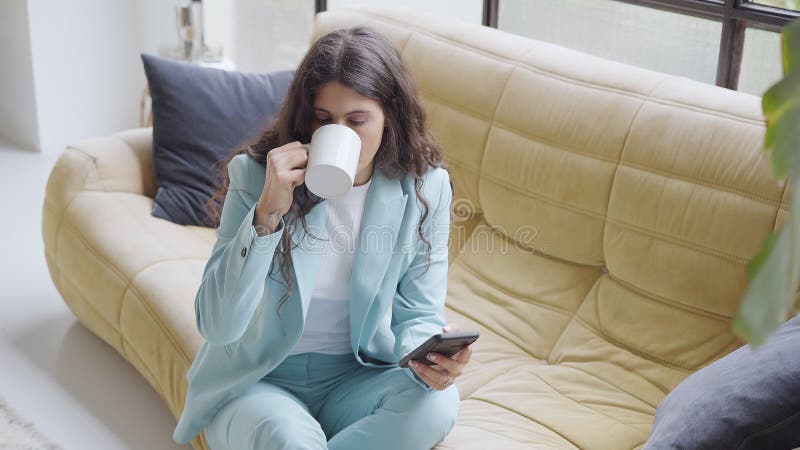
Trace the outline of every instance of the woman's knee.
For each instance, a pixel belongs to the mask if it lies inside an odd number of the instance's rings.
[[[443,437],[447,435],[452,429],[454,427],[460,413],[460,394],[455,385],[454,385],[440,392],[441,398],[436,402],[435,407],[436,413],[440,418],[438,425],[443,433]]]
[[[233,432],[226,436],[220,435],[218,428],[210,427],[206,428],[206,439],[210,450],[262,450],[266,449],[283,450],[304,450],[327,449],[327,439],[318,422],[311,417],[281,416],[260,417],[257,421],[247,420],[241,416],[237,419],[250,424],[245,427],[238,426],[226,427]],[[231,420],[237,420],[236,416]]]
[[[420,393],[420,408],[413,408],[413,412],[407,417],[408,427],[414,430],[416,435],[421,439],[434,444],[444,439],[454,427],[460,412],[460,396],[456,387],[452,386],[442,391],[425,391]]]
[[[319,449],[327,449],[327,439],[318,422],[312,418],[304,420],[288,417],[278,421],[274,418],[266,419],[256,424],[253,428],[248,439],[248,449],[312,450]]]
[[[299,399],[289,392],[279,387],[266,383],[259,383],[224,406],[205,428],[206,439],[210,450],[291,449],[327,449],[327,439],[319,423],[307,410]]]

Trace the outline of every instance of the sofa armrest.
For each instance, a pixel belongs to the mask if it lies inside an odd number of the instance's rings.
[[[67,147],[59,156],[48,177],[43,208],[43,236],[46,246],[54,248],[57,228],[64,212],[75,197],[82,192],[89,191],[124,192],[154,197],[156,189],[153,172],[152,151],[152,127],[125,130],[111,135],[82,140]]]
[[[81,190],[116,192],[125,192],[154,197],[156,190],[153,174],[152,141],[152,127],[126,130],[107,136],[85,139],[68,146],[66,152],[74,152],[88,164]]]

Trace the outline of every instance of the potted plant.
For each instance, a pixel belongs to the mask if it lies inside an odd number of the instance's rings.
[[[763,95],[762,106],[767,122],[765,146],[773,178],[780,182],[787,182],[790,195],[789,206],[789,218],[779,231],[769,236],[764,242],[760,250],[749,263],[747,269],[750,282],[733,323],[734,331],[756,348],[761,345],[793,311],[800,278],[800,21],[795,21],[783,28],[781,39],[784,78],[769,88]]]

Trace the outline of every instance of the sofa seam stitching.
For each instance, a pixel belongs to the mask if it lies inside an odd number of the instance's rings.
[[[562,367],[574,370],[584,374],[605,384],[612,387],[618,391],[631,397],[637,400],[643,404],[648,406],[654,410],[652,416],[657,408],[657,405],[652,404],[642,398],[638,397],[632,393],[625,390],[621,387],[595,375],[583,369],[574,366],[569,363],[562,363],[551,365],[553,366]],[[663,390],[659,389],[659,390],[666,395]]]
[[[527,414],[511,409],[494,401],[487,398],[478,396],[479,397],[470,397],[470,399],[484,402],[499,408],[510,412],[514,414],[525,418],[535,423],[536,423],[557,435],[577,448],[581,448],[577,444],[567,437],[560,432],[548,426],[540,421],[535,419]]]
[[[86,192],[85,188],[89,175],[89,171],[83,176],[83,182],[80,189],[66,204],[61,212],[55,232],[55,247],[53,251],[56,262],[58,261],[59,249],[59,245],[58,238],[60,234],[63,223],[69,209],[72,205],[82,193]],[[58,158],[59,162],[68,153],[70,149],[74,149],[79,154],[88,159],[91,164],[91,157],[84,152],[74,147],[68,147]],[[55,164],[58,165],[58,160]]]
[[[114,324],[100,312],[96,306],[90,302],[84,299],[85,293],[78,288],[78,283],[74,281],[71,277],[66,274],[64,270],[60,270],[59,277],[60,280],[66,281],[72,285],[80,298],[81,302],[88,306],[97,317],[106,324],[109,328],[113,330],[120,340],[124,339],[118,327]],[[106,341],[102,337],[98,336],[101,340]],[[69,305],[65,300],[65,304]],[[94,332],[91,333],[97,336]]]
[[[526,131],[520,130],[515,127],[495,122],[494,127],[498,128],[508,133],[513,134],[526,139],[530,141],[542,143],[548,146],[553,150],[561,151],[580,156],[596,161],[604,162],[616,165],[620,160],[605,156],[599,153],[594,153],[581,150],[574,146],[566,145],[563,143]]]
[[[590,268],[598,269],[605,266],[605,261],[599,260],[592,263],[580,262],[567,258],[575,255],[568,255],[564,258],[556,256],[542,250],[536,250],[535,248],[525,249],[540,258],[552,262],[565,265],[569,265],[576,269],[582,270],[586,270]],[[475,226],[472,233],[468,236],[462,248],[465,248],[468,241],[472,239],[478,228],[485,228],[495,233],[499,234],[502,238],[518,244],[516,240],[496,229],[497,225],[492,225],[488,223],[482,213],[480,213],[481,216]]]
[[[509,437],[495,430],[480,427],[476,425],[466,424],[458,424],[459,426],[472,428],[498,436],[502,438],[511,440],[515,443],[527,443],[534,444],[538,446],[539,442],[531,440],[529,438],[519,442],[518,437]],[[505,410],[507,409],[494,404],[494,403],[480,399],[474,399],[475,403],[486,403]],[[544,428],[547,431],[549,431],[561,437],[558,433],[538,422],[533,421]],[[517,413],[512,411],[515,415],[521,415]],[[576,449],[579,449],[579,447],[572,446]],[[452,450],[459,450],[456,448],[452,448]],[[480,449],[485,450],[486,446]],[[437,450],[435,446],[432,450]],[[451,446],[446,448],[451,449]]]
[[[717,191],[727,192],[769,206],[780,206],[780,199],[776,200],[772,200],[764,196],[759,195],[743,190],[689,176],[678,174],[670,171],[648,166],[630,161],[620,161],[620,165],[645,172],[656,174],[668,179],[676,179],[705,187]]]
[[[538,360],[544,361],[544,359],[539,358],[533,354],[524,349],[517,344],[502,336],[493,331],[492,329],[480,320],[476,319],[468,314],[463,310],[453,306],[451,303],[446,306],[453,311],[467,318],[489,330],[494,334],[512,345],[524,353],[524,355],[519,356],[526,356]]]
[[[597,219],[603,219],[606,214],[593,211],[565,202],[559,202],[559,200],[553,199],[540,193],[518,187],[495,176],[487,173],[482,170],[479,182],[485,179],[498,185],[535,199],[552,206],[570,211]]]
[[[520,299],[529,299],[533,301],[528,304],[546,309],[564,316],[568,319],[572,317],[575,313],[575,311],[565,310],[560,309],[552,305],[543,302],[534,296],[528,296],[513,292],[503,287],[499,286],[470,266],[464,263],[461,263],[463,268],[468,271],[480,281],[484,282],[487,285],[513,298]]]
[[[578,401],[558,389],[546,381],[540,376],[531,370],[526,370],[533,376],[551,389],[555,393],[569,400],[578,405],[595,412],[610,419],[615,422],[627,427],[634,428],[629,424],[623,422],[611,416],[585,404]]]
[[[649,100],[655,90],[667,80],[669,76],[664,76],[659,81],[654,84],[645,97],[641,99],[641,102],[631,120],[625,135],[625,138],[619,151],[617,160],[615,164],[614,170],[610,178],[610,183],[603,218],[603,228],[601,236],[601,246],[604,261],[607,261],[606,252],[606,239],[608,220],[608,215],[611,205],[616,180],[619,169],[623,159],[623,154],[627,145],[635,123],[645,105]]]
[[[610,271],[606,275],[613,281],[617,283],[624,288],[651,301],[663,304],[672,307],[680,309],[686,312],[717,321],[726,322],[730,320],[732,316],[725,315],[702,309],[685,303],[678,300],[662,296],[635,286],[624,280],[618,277]]]
[[[484,142],[482,148],[478,171],[477,190],[478,201],[480,205],[484,204],[481,198],[481,187],[483,176],[485,162],[487,158],[487,151],[492,133],[492,129],[495,125],[495,121],[498,110],[507,91],[510,80],[519,63],[515,62],[509,69],[501,91],[495,103],[492,113],[491,118],[488,122],[488,126]],[[528,53],[527,50],[523,55]]]
[[[157,380],[152,370],[132,344],[114,324],[109,321],[91,302],[87,300],[85,294],[78,288],[78,284],[62,270],[59,270],[59,279],[67,281],[74,287],[80,301],[92,311],[101,321],[105,322],[116,335],[120,342],[122,349],[118,350],[111,344],[105,341],[102,337],[98,336],[105,344],[110,346],[120,354],[126,361],[129,365],[138,370],[137,366],[127,360],[125,353],[126,349],[132,351],[135,355],[142,362],[142,366],[149,374],[150,378],[145,377],[151,387],[155,391],[160,395],[165,404],[169,405],[169,402],[164,393],[150,382],[149,379]]]
[[[747,265],[748,259],[716,248],[690,241],[658,231],[649,229],[614,217],[608,216],[606,221],[622,228],[630,230],[654,239],[659,240],[709,256],[712,256],[725,261],[739,265]]]
[[[75,287],[80,301],[92,311],[101,320],[105,322],[116,335],[120,342],[122,348],[118,350],[112,345],[108,343],[103,338],[99,338],[108,345],[115,349],[134,369],[139,369],[132,362],[128,361],[125,352],[130,350],[142,362],[142,366],[150,376],[149,380],[145,374],[145,376],[150,386],[162,399],[167,406],[171,403],[163,391],[152,384],[150,380],[158,380],[153,371],[132,344],[116,326],[103,316],[91,302],[87,300],[84,293],[77,289],[77,283],[68,276],[64,274],[64,270],[60,270],[60,279],[66,281]]]
[[[73,233],[76,237],[87,249],[95,258],[104,263],[103,267],[109,267],[118,278],[126,283],[125,288],[122,293],[122,299],[119,304],[119,310],[117,314],[118,324],[120,326],[122,313],[125,303],[124,298],[129,290],[135,295],[142,304],[147,303],[142,300],[142,296],[136,287],[132,285],[134,279],[145,270],[159,263],[171,261],[178,261],[186,259],[203,259],[191,257],[189,258],[165,259],[154,262],[147,265],[132,275],[130,279],[115,265],[100,255],[94,247],[86,241],[74,226],[68,224],[68,227],[74,229]],[[177,349],[179,354],[188,362],[189,358],[175,343],[174,337],[157,317],[155,317],[149,307],[145,307],[155,320],[173,345]]]
[[[680,371],[684,373],[690,374],[695,371],[678,363],[656,356],[648,354],[646,350],[639,347],[633,344],[624,343],[591,325],[581,317],[577,314],[574,316],[575,322],[581,325],[589,331],[608,342],[641,358],[652,363],[661,364],[671,369]],[[661,391],[664,391],[663,386]]]
[[[405,27],[410,27],[417,32],[439,41],[451,44],[464,50],[476,53],[497,61],[511,64],[516,62],[517,66],[529,69],[533,72],[548,76],[566,82],[603,91],[616,93],[620,95],[642,99],[645,95],[612,87],[607,85],[592,83],[563,75],[540,68],[527,63],[521,62],[479,49],[467,45],[408,23],[400,22],[390,17],[371,12],[352,11],[360,15],[378,17],[377,21],[382,21],[391,25],[401,25]],[[665,105],[689,109],[701,113],[761,127],[766,127],[762,121],[732,114],[711,110],[695,105],[672,100],[658,98],[650,101]],[[672,80],[678,80],[685,77],[669,75],[665,79]],[[595,58],[599,58],[586,52],[577,52]],[[613,62],[617,65],[631,66],[623,63]],[[529,50],[537,50],[536,45]],[[654,71],[643,69],[648,72]]]

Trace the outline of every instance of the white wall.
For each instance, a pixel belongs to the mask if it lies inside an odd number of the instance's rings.
[[[231,0],[231,21],[233,45],[233,60],[239,70],[247,72],[269,72],[293,68],[298,65],[309,47],[313,27],[314,11],[314,0]]]
[[[483,12],[483,0],[405,0],[401,1],[393,0],[327,0],[327,10],[333,10],[345,7],[352,7],[356,8],[361,5],[380,6],[401,7],[432,14],[442,17],[450,17],[471,23],[482,24]]]
[[[137,13],[134,3],[124,0],[75,0],[67,2],[57,2],[45,0],[28,0],[28,6],[34,79],[41,151],[57,152],[76,140],[134,127],[138,124],[137,106],[144,80],[137,57],[138,41],[135,31],[137,27]]]
[[[158,54],[158,47],[177,44],[173,6],[179,2],[164,0],[0,0],[0,110],[0,134],[23,148],[46,152],[59,152],[75,141],[139,126],[139,104],[146,81],[139,52]],[[228,0],[204,0],[207,42],[230,45],[231,38],[228,23],[230,17]]]
[[[1,0],[0,5],[0,134],[19,147],[32,150],[39,148],[38,124],[37,120],[35,94],[33,80],[33,70],[30,52],[30,43],[26,0]]]
[[[134,31],[138,37],[140,50],[148,53],[157,54],[160,47],[177,45],[177,33],[175,23],[174,5],[181,3],[177,0],[136,0],[138,18],[138,29]],[[203,0],[204,26],[204,39],[207,45],[212,46],[222,45],[226,55],[231,52],[232,40],[230,21],[231,8],[232,0]],[[262,1],[266,10],[269,6]]]

